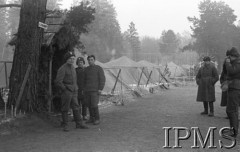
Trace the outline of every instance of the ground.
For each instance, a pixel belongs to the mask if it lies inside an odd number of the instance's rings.
[[[189,86],[179,87],[170,87],[170,89],[158,94],[148,95],[142,98],[137,98],[136,101],[129,102],[122,106],[109,106],[100,109],[101,119],[101,124],[98,126],[89,125],[90,129],[87,130],[75,129],[73,121],[70,124],[71,132],[63,132],[60,128],[50,124],[34,116],[25,119],[30,119],[31,122],[24,120],[19,124],[15,124],[19,131],[9,134],[0,134],[0,151],[3,152],[163,152],[167,151],[180,152],[203,152],[207,151],[211,152],[226,151],[240,151],[238,144],[232,149],[219,149],[219,139],[226,145],[230,145],[231,141],[221,138],[218,133],[219,129],[230,124],[226,118],[225,108],[220,106],[220,91],[217,85],[216,97],[217,99],[214,104],[215,112],[215,117],[203,116],[199,113],[203,111],[203,107],[202,103],[196,102],[197,87],[194,85]],[[165,133],[162,127],[186,127],[190,129],[192,127],[199,127],[204,138],[209,127],[216,127],[214,139],[214,144],[218,148],[208,149],[209,141],[206,148],[202,148],[198,141],[199,149],[190,149],[193,144],[193,134],[188,140],[180,141],[182,148],[174,149],[172,148],[168,149],[162,148],[165,144]],[[174,146],[174,131],[170,130],[170,146]]]

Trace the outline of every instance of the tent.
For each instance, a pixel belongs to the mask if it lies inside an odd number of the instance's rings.
[[[168,69],[171,74],[170,73],[170,77],[175,77],[186,76],[186,71],[183,71],[185,70],[181,67],[172,62],[171,62],[167,63],[167,65]]]
[[[151,72],[151,76],[150,83],[156,84],[157,83],[166,83],[170,81],[165,73],[164,69],[165,71],[165,68],[161,65],[157,65],[147,61],[143,60],[142,60],[138,62],[141,66],[144,66],[147,70],[149,72],[146,72],[147,78],[150,74]]]
[[[144,68],[136,62],[125,56],[123,56],[115,60],[108,62],[104,64],[108,66],[113,69],[110,70],[115,74],[117,74],[119,70],[120,69],[121,69],[121,73],[119,77],[120,79],[121,80],[125,82],[125,83],[130,85],[131,86],[135,86],[139,84],[140,85],[145,85],[147,81],[147,79],[143,74],[143,72]]]

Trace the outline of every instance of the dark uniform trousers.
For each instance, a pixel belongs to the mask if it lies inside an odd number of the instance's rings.
[[[66,126],[68,123],[68,112],[71,107],[73,111],[74,120],[76,121],[76,126],[82,125],[82,121],[80,116],[79,107],[77,96],[78,96],[77,92],[72,92],[66,89],[61,95],[62,109],[61,108],[62,112],[63,126]]]
[[[83,117],[85,117],[87,114],[87,107],[88,107],[86,103],[85,95],[82,94],[82,90],[81,92],[78,92],[78,103],[80,107],[79,106],[79,110]]]
[[[239,123],[238,120],[238,110],[240,99],[240,90],[236,89],[229,89],[228,92],[228,99],[226,111],[228,116],[231,121],[230,122],[230,127],[234,129],[235,134],[239,133],[238,132]]]
[[[214,112],[214,108],[213,101],[208,101],[210,102],[204,101],[203,100],[204,110],[204,111],[208,113],[208,106],[209,104],[210,112],[214,113],[212,112]]]
[[[85,93],[87,103],[89,110],[90,115],[90,119],[95,120],[100,120],[99,111],[98,105],[99,101],[99,95],[97,91],[89,91]]]

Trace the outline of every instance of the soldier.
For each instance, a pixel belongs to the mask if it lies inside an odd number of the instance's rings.
[[[231,132],[230,136],[235,137],[237,137],[238,131],[239,122],[238,121],[238,109],[240,98],[240,56],[237,49],[234,47],[233,46],[229,52],[229,57],[226,58],[225,61],[226,68],[228,81],[229,81],[228,86],[228,98],[226,111],[229,118]]]
[[[226,62],[223,63],[222,72],[220,76],[220,82],[222,91],[221,100],[220,106],[225,107],[227,106],[227,100],[228,92],[226,86],[227,88],[228,82],[226,67]],[[229,51],[231,50],[227,50],[226,55],[227,58],[229,55]],[[228,116],[225,118],[228,119]]]
[[[204,115],[208,114],[210,117],[213,116],[214,116],[214,108],[213,103],[215,100],[215,84],[219,79],[217,70],[214,65],[212,65],[210,61],[211,61],[210,57],[206,56],[203,60],[204,62],[203,66],[200,68],[196,76],[196,80],[198,87],[197,101],[203,102],[204,107],[204,111],[200,114]],[[210,113],[208,113],[208,104],[210,108]]]
[[[78,67],[76,69],[77,76],[78,92],[78,102],[81,107],[80,109],[82,110],[81,113],[82,111],[82,116],[83,120],[88,120],[86,119],[87,111],[87,105],[85,99],[83,86],[84,84],[84,65],[85,63],[84,58],[80,57],[78,57],[76,61],[76,63]]]
[[[71,106],[73,113],[74,119],[76,123],[76,128],[85,129],[89,128],[84,125],[79,113],[79,107],[77,98],[78,92],[77,80],[76,73],[75,69],[73,65],[75,57],[74,53],[72,52],[67,52],[64,56],[66,63],[61,66],[58,70],[56,80],[56,84],[61,90],[61,104],[62,118],[63,122],[62,123],[63,127],[63,131],[69,131],[68,126],[68,112]]]
[[[93,55],[91,55],[87,57],[87,58],[89,65],[85,70],[84,75],[84,87],[86,99],[86,101],[88,104],[88,106],[90,114],[90,119],[85,123],[94,123],[92,124],[97,125],[100,123],[100,119],[98,106],[99,100],[99,95],[100,95],[105,84],[105,77],[103,69],[100,66],[96,65],[95,64],[95,56]]]

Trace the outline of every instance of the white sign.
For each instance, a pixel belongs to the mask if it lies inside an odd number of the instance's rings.
[[[40,22],[38,23],[38,27],[42,28],[46,30],[47,30],[48,26],[47,24]]]

